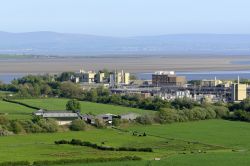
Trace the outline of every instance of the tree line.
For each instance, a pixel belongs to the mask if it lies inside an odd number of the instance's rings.
[[[36,76],[30,75],[17,79],[13,80],[11,84],[6,84],[0,83],[0,90],[7,91],[15,92],[14,97],[18,98],[57,97],[68,98],[99,103],[119,105],[136,108],[159,111],[159,113],[164,114],[164,110],[168,114],[176,114],[173,116],[178,117],[176,121],[181,121],[199,119],[205,119],[216,118],[221,117],[226,119],[246,121],[250,121],[250,100],[249,98],[239,103],[231,103],[227,104],[219,103],[211,104],[194,102],[193,100],[186,98],[180,99],[176,99],[170,102],[161,99],[157,97],[148,98],[144,98],[139,95],[128,95],[112,94],[109,90],[102,87],[95,88],[88,90],[84,90],[77,84],[75,84],[68,80],[70,79],[72,73],[63,73],[56,78],[49,75],[40,75]],[[71,107],[70,105],[67,107]]]

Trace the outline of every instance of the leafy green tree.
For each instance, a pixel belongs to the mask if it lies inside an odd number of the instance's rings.
[[[5,125],[9,123],[9,121],[7,117],[0,115],[0,125]]]
[[[65,72],[61,73],[59,77],[58,76],[57,81],[62,81],[60,82],[66,81],[70,81],[72,76],[74,76],[74,72]]]
[[[77,119],[78,120],[73,120],[70,126],[70,129],[74,131],[81,131],[86,129],[86,124],[83,120]]]
[[[16,134],[21,133],[23,130],[24,132],[24,130],[21,124],[17,121],[11,121],[10,126],[11,127],[11,131],[12,131]]]
[[[142,115],[144,116],[140,116],[135,119],[136,122],[141,124],[148,125],[153,123],[153,118],[148,115]]]
[[[156,117],[156,119],[158,122],[163,124],[168,123],[178,122],[179,120],[179,116],[176,110],[167,108],[167,109],[160,110],[157,114]]]
[[[80,98],[83,93],[83,90],[77,85],[71,82],[64,82],[60,85],[61,97],[70,98]]]
[[[117,126],[119,126],[121,124],[121,120],[117,118],[113,118],[112,123],[112,125]]]
[[[216,118],[224,118],[229,116],[229,109],[227,107],[221,106],[213,106],[213,108],[216,113]]]
[[[79,101],[75,99],[72,99],[68,101],[66,105],[66,110],[67,110],[71,111],[76,112],[81,110],[81,106]]]
[[[56,121],[52,119],[43,119],[39,120],[37,124],[43,129],[43,132],[51,132],[49,133],[57,132],[59,128],[59,127]]]
[[[85,97],[85,99],[89,101],[96,102],[98,99],[98,94],[96,89],[92,89],[88,91],[87,90]]]
[[[106,128],[106,126],[103,120],[97,119],[95,119],[95,126],[98,128]]]

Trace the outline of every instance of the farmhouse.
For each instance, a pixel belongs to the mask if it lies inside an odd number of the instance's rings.
[[[34,115],[43,117],[44,118],[52,118],[56,120],[59,125],[63,125],[70,124],[73,120],[81,118],[80,114],[79,113],[75,113],[71,111],[46,111],[41,109],[33,113]]]
[[[114,118],[119,118],[119,116],[117,115],[112,114],[108,113],[107,114],[103,114],[97,115],[97,117],[96,118],[104,121],[105,123],[112,124],[113,117]]]
[[[87,114],[83,114],[82,116],[81,114],[81,119],[85,121],[86,123],[91,124],[93,124],[91,125],[95,124],[95,116]]]

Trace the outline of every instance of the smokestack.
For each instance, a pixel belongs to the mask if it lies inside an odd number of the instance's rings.
[[[240,79],[238,74],[238,85],[240,83]]]

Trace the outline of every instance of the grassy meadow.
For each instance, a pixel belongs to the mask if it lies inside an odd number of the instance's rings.
[[[116,114],[122,114],[131,112],[141,114],[154,113],[153,111],[145,110],[134,108],[125,107],[121,106],[117,106],[113,105],[96,103],[90,102],[82,101],[80,102],[81,106],[81,113],[91,113],[96,115],[99,114],[109,113]],[[36,107],[42,108],[48,110],[65,110],[66,104],[68,100],[69,99],[50,98],[48,99],[26,99],[16,100]]]
[[[81,158],[116,157],[127,156],[138,156],[142,158],[142,161],[135,161],[99,163],[85,164],[90,166],[101,165],[161,165],[202,165],[228,165],[249,165],[250,161],[250,155],[249,151],[250,147],[250,127],[249,123],[239,122],[235,122],[220,120],[209,120],[203,121],[180,123],[165,125],[142,126],[138,125],[125,128],[128,132],[112,129],[95,129],[79,132],[68,132],[44,134],[36,134],[0,137],[0,161],[14,161],[27,160],[31,161],[40,160],[54,160],[72,158],[76,159]],[[104,151],[93,149],[89,147],[85,147],[68,145],[55,145],[53,141],[63,139],[70,140],[73,138],[92,142],[100,145],[104,142],[104,146],[121,147],[149,147],[153,148],[153,152],[132,152],[110,151]],[[133,131],[146,132],[147,136],[133,136]],[[69,164],[74,166],[86,165],[84,164]],[[154,158],[161,158],[161,161],[154,161]]]
[[[241,122],[221,120],[204,120],[200,121],[168,124],[164,125],[157,124],[149,125],[141,125],[131,124],[125,127],[120,130],[111,128],[103,129],[89,128],[85,131],[77,132],[70,131],[54,133],[26,134],[22,134],[10,136],[0,137],[0,162],[11,161],[21,161],[25,160],[29,161],[71,159],[96,158],[104,157],[105,158],[113,157],[136,156],[141,157],[142,161],[109,162],[105,163],[73,164],[67,165],[78,166],[86,165],[93,166],[101,166],[118,165],[116,166],[131,165],[146,166],[150,165],[157,166],[173,165],[210,166],[221,166],[250,165],[250,124],[245,122]],[[133,112],[141,114],[150,113],[155,113],[152,111],[143,110],[132,108],[87,102],[81,102],[81,112],[97,114],[107,113],[120,114],[129,112]],[[68,140],[75,139],[79,139],[83,141],[88,141],[99,145],[115,147],[129,147],[144,148],[148,147],[153,149],[153,152],[112,151],[105,151],[94,149],[90,147],[66,145],[55,145],[54,142],[63,139]],[[11,119],[31,119],[31,113],[35,110],[16,104],[0,101],[0,114],[4,114]],[[22,99],[18,101],[34,106],[49,110],[65,110],[67,99],[62,99],[53,98],[49,99]],[[141,134],[146,133],[146,136],[133,135],[135,132]],[[160,158],[160,161],[154,161],[155,158]]]
[[[0,100],[0,114],[3,115],[7,116],[10,119],[30,119],[33,111],[36,111],[30,108],[27,108],[27,107],[16,104],[10,103]]]

